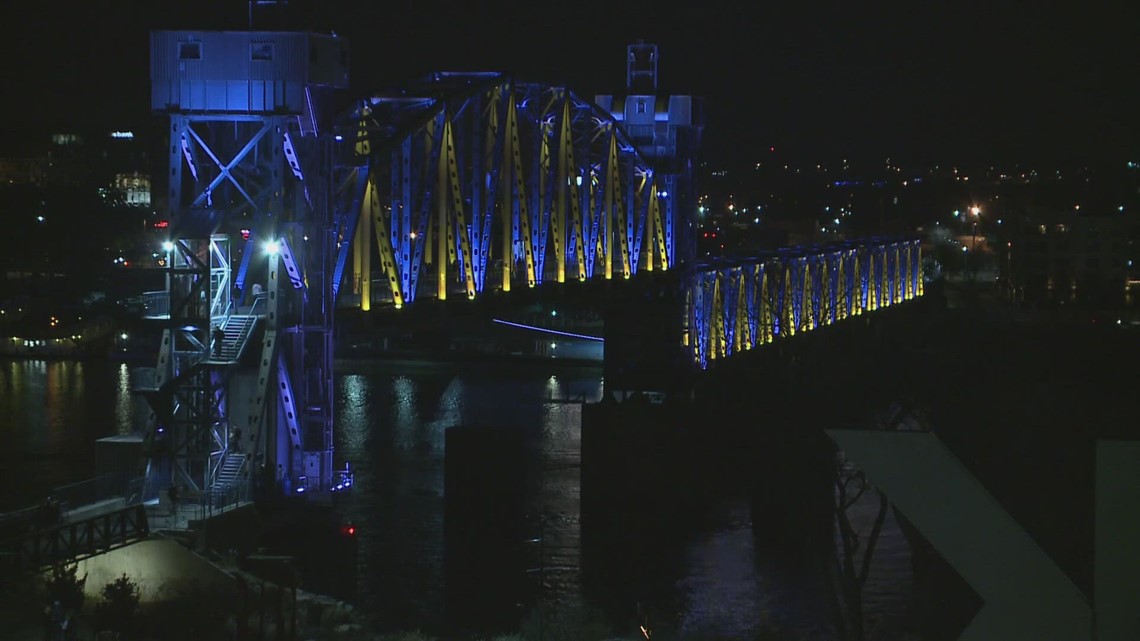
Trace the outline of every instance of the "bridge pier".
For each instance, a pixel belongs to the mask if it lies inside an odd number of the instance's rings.
[[[526,512],[528,479],[537,472],[532,463],[540,458],[533,432],[524,429],[477,426],[456,426],[445,430],[444,513],[444,577],[446,624],[457,633],[476,631],[486,634],[502,634],[515,629],[521,613],[518,605],[527,606],[532,560],[538,554],[542,533]]]
[[[674,550],[682,542],[699,494],[700,475],[686,454],[687,437],[696,428],[691,403],[605,402],[583,406],[581,446],[581,561],[583,590],[588,601],[625,604],[621,611],[608,613],[613,617],[627,620],[635,613],[639,603],[659,602],[668,595],[654,594],[655,587],[670,583],[660,578],[673,576],[676,570],[662,563],[682,557]]]
[[[621,403],[608,393],[603,402],[583,407],[581,485],[583,580],[588,599],[629,604],[628,617],[638,601],[662,604],[669,594],[653,595],[654,586],[671,586],[685,569],[662,567],[660,559],[682,559],[684,553],[664,551],[686,545],[686,524],[698,522],[703,509],[715,499],[734,498],[749,501],[756,548],[780,551],[758,557],[780,559],[778,563],[761,571],[789,585],[781,598],[815,599],[827,594],[821,569],[834,551],[835,447],[822,429],[869,424],[881,409],[907,391],[899,382],[915,376],[895,355],[905,349],[924,310],[914,301],[787,338],[719,361],[690,380],[676,376],[664,402],[654,403],[649,396],[633,396]],[[658,360],[659,367],[639,370],[652,373],[661,385],[669,384],[669,370]],[[621,335],[607,317],[607,338]],[[617,363],[607,363],[606,385],[610,386],[609,370]],[[613,355],[607,341],[607,360]]]

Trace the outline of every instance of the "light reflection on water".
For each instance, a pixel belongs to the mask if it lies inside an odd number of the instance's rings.
[[[122,365],[105,361],[31,360],[0,360],[0,442],[5,443],[0,452],[0,511],[18,508],[39,500],[53,488],[93,476],[95,472],[94,441],[99,438],[129,432],[141,425],[140,418],[145,416],[145,400],[129,394],[129,371]]]

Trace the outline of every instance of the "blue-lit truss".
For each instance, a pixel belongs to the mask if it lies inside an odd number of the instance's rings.
[[[338,253],[333,275],[334,297],[347,280],[352,302],[366,310],[379,301],[401,307],[425,296],[443,299],[459,293],[470,299],[485,291],[593,278],[630,278],[640,270],[668,269],[676,265],[672,230],[677,228],[659,199],[667,197],[649,164],[607,113],[563,87],[521,82],[497,73],[436,74],[398,95],[373,97],[362,102],[340,123],[336,138],[337,191],[335,219]],[[374,293],[372,281],[384,281]],[[373,270],[373,251],[379,260]]]
[[[923,289],[920,240],[872,238],[827,246],[787,248],[756,257],[718,260],[693,266],[686,293],[686,321],[683,342],[697,365],[704,369],[717,360],[787,337],[921,296]]]

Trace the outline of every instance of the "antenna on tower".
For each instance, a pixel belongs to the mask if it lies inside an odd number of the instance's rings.
[[[657,90],[657,47],[653,44],[647,44],[641,39],[637,43],[628,46],[627,75],[627,88],[631,93],[654,94]]]

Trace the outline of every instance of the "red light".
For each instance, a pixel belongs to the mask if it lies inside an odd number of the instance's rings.
[[[244,240],[248,240],[250,235],[250,230],[248,229],[242,229],[241,231],[241,235],[243,239]]]
[[[341,529],[343,534],[350,536],[354,536],[356,531],[354,526],[347,526]]]
[[[159,221],[154,223],[154,227],[157,229],[163,229],[168,227],[169,225],[169,221]]]

